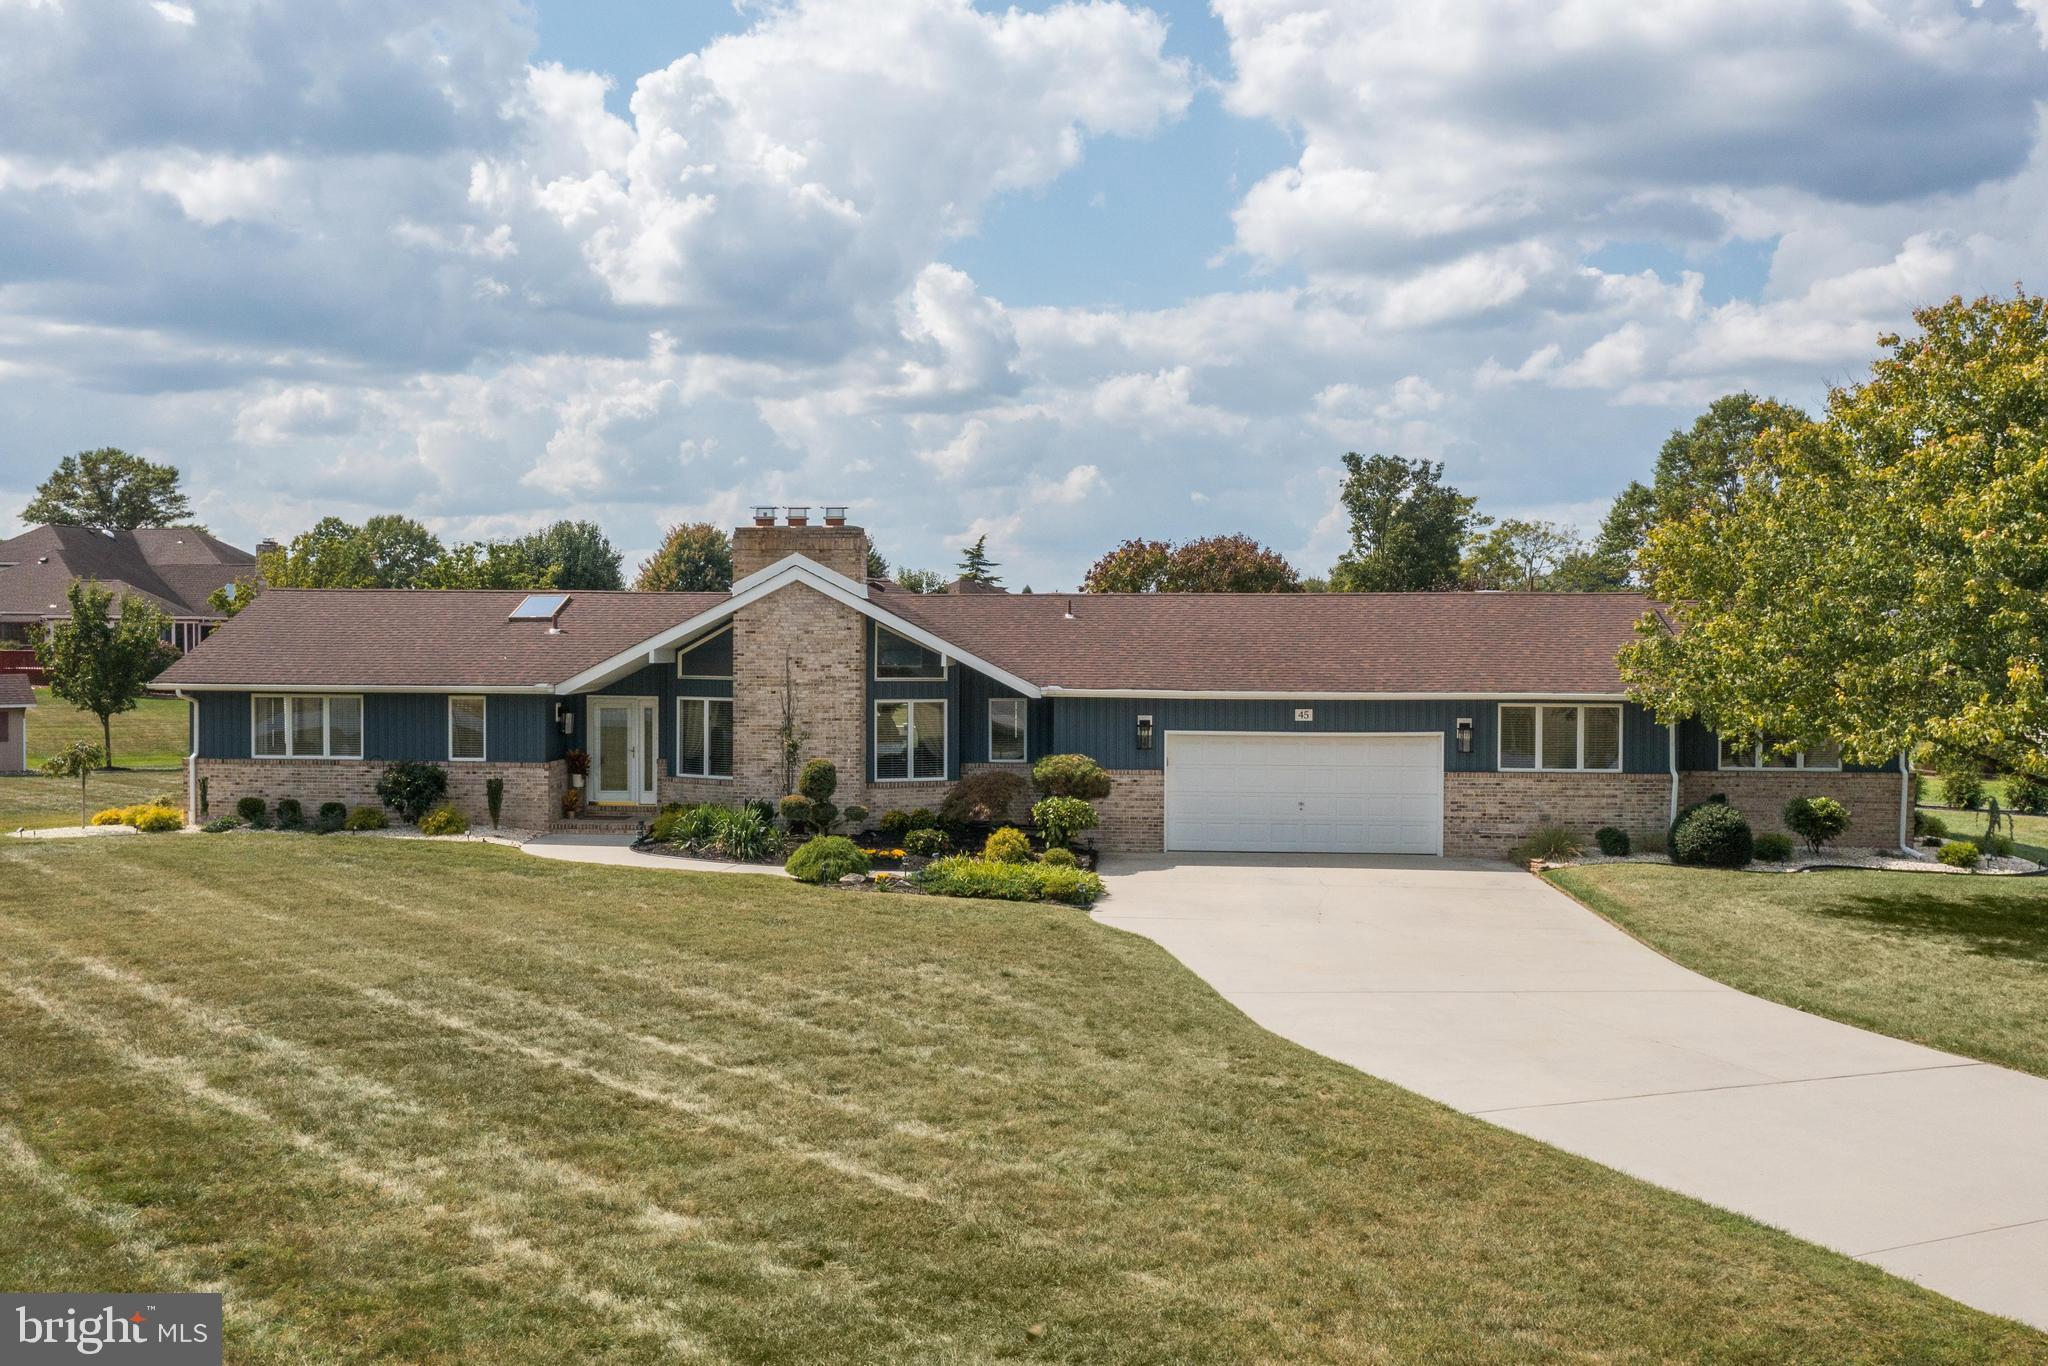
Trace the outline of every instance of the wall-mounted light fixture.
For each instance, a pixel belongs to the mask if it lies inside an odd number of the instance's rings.
[[[569,710],[563,705],[558,703],[555,708],[556,717],[560,731],[564,735],[573,735],[575,717],[573,712]]]
[[[1154,724],[1152,714],[1141,714],[1137,717],[1136,728],[1136,745],[1139,750],[1149,750],[1153,748]]]
[[[1469,717],[1461,717],[1456,719],[1455,728],[1457,751],[1462,754],[1472,753],[1474,721]]]

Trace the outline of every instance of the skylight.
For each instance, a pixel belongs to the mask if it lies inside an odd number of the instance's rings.
[[[553,621],[570,601],[570,595],[555,593],[529,594],[517,605],[507,619],[511,621]]]

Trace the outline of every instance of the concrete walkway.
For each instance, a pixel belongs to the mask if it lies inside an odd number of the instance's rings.
[[[568,832],[539,835],[523,840],[518,846],[526,853],[553,860],[669,871],[711,872],[787,876],[780,865],[749,864],[644,853],[634,848],[634,835]]]
[[[1885,1267],[1963,1302],[2048,1329],[2048,1081],[1844,1026],[1739,993],[1674,965],[1530,875],[1495,863],[1405,858],[1173,855],[1107,858],[1100,921],[1155,939],[1264,1027],[1321,1053],[1472,1114]]]

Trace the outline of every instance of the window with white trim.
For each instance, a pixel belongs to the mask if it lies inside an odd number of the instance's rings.
[[[701,698],[679,698],[678,703],[677,776],[729,778],[733,775],[733,704],[730,699]]]
[[[1619,771],[1622,765],[1622,707],[1616,705],[1549,704],[1502,704],[1499,708],[1498,765],[1501,770],[1546,771]]]
[[[875,779],[881,781],[932,780],[945,778],[947,703],[942,700],[878,700],[874,709]]]
[[[1798,769],[1821,771],[1839,771],[1842,767],[1842,754],[1839,744],[1828,743],[1786,754],[1773,750],[1775,742],[1768,738],[1754,742],[1737,742],[1724,738],[1719,741],[1719,768],[1723,770],[1753,770]]]
[[[905,681],[942,681],[947,676],[943,656],[918,643],[877,624],[875,628],[875,656],[874,675],[877,680]]]
[[[256,757],[303,758],[361,758],[363,753],[363,699],[354,695],[257,695],[251,696],[251,754]]]
[[[449,696],[448,701],[448,751],[451,761],[483,761],[486,755],[487,705],[485,696]]]
[[[989,761],[1001,763],[1021,763],[1027,759],[1027,725],[1025,701],[1020,698],[995,698],[989,702]]]

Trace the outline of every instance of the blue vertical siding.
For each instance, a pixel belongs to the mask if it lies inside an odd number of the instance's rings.
[[[714,679],[730,679],[733,674],[733,630],[727,629],[683,653],[679,661],[679,673]]]
[[[1697,719],[1688,719],[1680,724],[1680,767],[1685,772],[1710,772],[1719,770],[1719,738],[1713,730]],[[1877,765],[1844,763],[1844,771],[1856,773],[1882,773],[1899,771],[1899,762],[1895,757]]]
[[[447,703],[450,693],[372,693],[363,695],[365,760],[448,762]],[[554,696],[537,693],[533,695],[486,695],[486,758],[494,762],[537,762],[560,755],[559,737],[553,722]],[[201,757],[221,759],[250,758],[250,692],[198,694]]]

